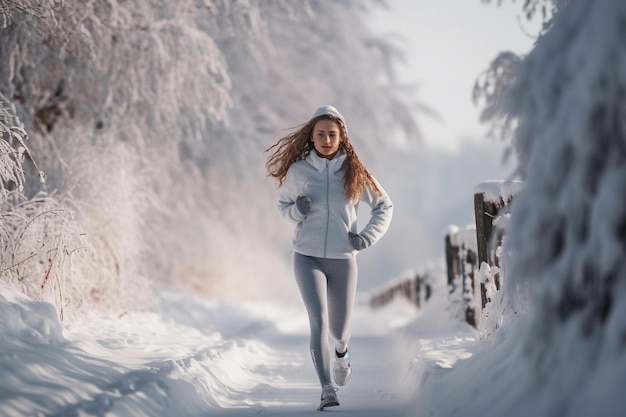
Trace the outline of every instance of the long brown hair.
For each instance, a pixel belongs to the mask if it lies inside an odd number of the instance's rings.
[[[367,186],[371,187],[378,195],[382,197],[382,191],[372,176],[359,159],[350,142],[344,120],[331,115],[325,114],[314,118],[298,127],[296,131],[283,137],[265,151],[266,153],[274,150],[266,164],[268,175],[278,179],[280,188],[283,183],[289,167],[294,163],[307,157],[314,148],[312,137],[314,126],[319,120],[326,119],[336,122],[340,129],[341,142],[338,149],[345,152],[346,158],[343,164],[346,168],[344,179],[344,187],[347,197],[352,200],[359,199]]]

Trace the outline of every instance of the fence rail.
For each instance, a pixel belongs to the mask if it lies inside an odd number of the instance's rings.
[[[393,281],[387,285],[377,290],[370,298],[370,307],[377,308],[383,307],[391,302],[398,297],[403,297],[418,308],[421,308],[423,304],[431,297],[431,287],[428,281],[428,274],[417,272],[411,273],[399,279]]]

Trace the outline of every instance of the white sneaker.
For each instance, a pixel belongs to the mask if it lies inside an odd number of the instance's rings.
[[[351,376],[352,370],[350,364],[348,350],[343,357],[338,357],[337,351],[333,370],[335,382],[340,386],[346,385],[349,381]]]
[[[320,405],[318,408],[319,411],[321,411],[326,407],[339,406],[339,402],[336,393],[336,388],[332,384],[328,384],[323,387],[322,392]]]

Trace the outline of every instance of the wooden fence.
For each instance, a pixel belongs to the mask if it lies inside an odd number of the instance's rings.
[[[474,190],[474,205],[475,223],[462,229],[456,226],[450,226],[445,236],[445,256],[447,273],[448,295],[452,310],[456,310],[468,324],[478,327],[480,312],[490,302],[494,292],[500,290],[502,283],[500,261],[503,239],[505,234],[510,205],[522,186],[522,181],[487,181],[477,185]],[[397,297],[404,297],[419,308],[430,298],[431,288],[428,282],[429,276],[424,273],[413,273],[400,278],[377,290],[370,298],[371,308],[378,308],[386,305]]]
[[[462,302],[464,310],[465,319],[470,325],[477,327],[478,308],[483,309],[491,300],[494,291],[500,290],[502,277],[500,267],[500,261],[503,239],[505,234],[510,205],[522,186],[522,182],[488,181],[476,186],[474,192],[474,203],[475,225],[462,230],[451,228],[445,238],[446,261],[449,292],[453,300],[458,291],[458,286],[462,288]],[[477,302],[477,289],[480,295],[480,303]],[[489,275],[483,271],[489,267]],[[477,284],[477,275],[481,278]]]

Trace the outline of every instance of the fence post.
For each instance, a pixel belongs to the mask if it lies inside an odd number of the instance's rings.
[[[523,181],[488,181],[480,184],[475,188],[474,197],[474,204],[477,244],[479,267],[484,262],[491,267],[498,267],[492,275],[493,283],[496,290],[501,290],[500,255],[497,250],[502,247],[502,243],[505,232],[501,225],[494,228],[494,219],[502,215],[501,210],[510,206],[515,195],[519,193],[523,186]],[[484,283],[481,283],[481,296],[483,309],[488,301],[490,301],[486,295],[486,289]],[[492,251],[493,247],[497,251]]]
[[[499,208],[503,206],[503,203],[498,205],[490,201],[485,201],[485,195],[483,192],[474,194],[474,207],[476,228],[478,256],[478,264],[485,262],[490,265],[494,265],[493,262],[489,246],[491,236],[493,229],[493,219],[497,216]]]
[[[454,283],[455,277],[459,276],[459,247],[452,244],[451,231],[445,237],[445,252],[447,271],[447,277],[448,289],[450,293],[454,291]]]
[[[470,249],[464,247],[461,252],[464,256],[461,260],[461,265],[463,292],[463,298],[466,305],[465,314],[466,322],[477,329],[477,323],[476,312],[474,306],[475,291],[476,253]]]
[[[423,285],[424,287],[424,279],[422,275],[420,274],[416,274],[415,279],[413,283],[413,285],[415,296],[416,304],[419,309],[421,306],[421,289]]]
[[[474,207],[477,239],[478,261],[477,265],[481,266],[483,262],[491,266],[495,265],[496,257],[490,249],[491,238],[493,231],[493,220],[498,214],[499,209],[505,205],[501,197],[499,203],[495,203],[491,201],[485,201],[485,196],[484,192],[479,192],[474,194]],[[481,300],[481,305],[483,309],[490,300],[487,298],[485,285],[482,281],[480,284]],[[499,273],[494,282],[496,289],[500,289]]]

